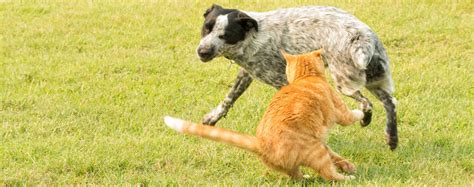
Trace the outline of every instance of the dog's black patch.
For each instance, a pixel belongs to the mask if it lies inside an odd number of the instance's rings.
[[[380,61],[384,60],[377,55],[373,55],[373,56],[367,67],[366,72],[365,70],[366,76],[367,83],[368,82],[372,82],[384,77],[385,75],[385,70]]]
[[[201,37],[203,37],[209,34],[212,30],[215,24],[215,22],[218,16],[220,15],[224,15],[234,11],[238,11],[235,9],[228,9],[222,8],[220,5],[214,4],[210,8],[206,10],[206,11],[203,15],[205,18],[201,32]]]
[[[203,16],[205,17],[205,22],[204,20],[203,26],[201,32],[201,36],[203,37],[210,33],[212,30],[215,24],[215,22],[218,16],[220,15],[224,15],[234,11],[238,11],[235,9],[226,9],[217,4],[213,4],[209,9],[207,9]]]
[[[218,37],[224,40],[228,44],[234,44],[245,39],[245,34],[253,28],[258,32],[258,25],[256,21],[244,13],[239,11],[235,9],[225,9],[218,5],[214,4],[211,8],[207,9],[203,16],[206,17],[201,31],[201,37],[204,37],[210,33],[215,25],[216,20],[218,16],[228,14],[227,19],[228,17],[228,24],[225,28],[224,34]]]
[[[228,14],[228,25],[225,27],[223,36],[218,36],[222,39],[228,44],[235,44],[240,41],[244,40],[247,32],[254,28],[257,32],[258,30],[258,25],[256,21],[257,20],[255,20],[244,13],[239,11],[233,11]]]

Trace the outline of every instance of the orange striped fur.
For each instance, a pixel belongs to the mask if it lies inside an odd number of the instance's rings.
[[[286,174],[293,178],[301,179],[303,176],[299,169],[300,166],[310,167],[317,172],[326,180],[336,180],[334,181],[353,179],[353,176],[346,176],[337,172],[336,167],[350,173],[355,172],[355,166],[331,150],[325,143],[326,134],[332,124],[337,123],[345,126],[363,118],[363,113],[358,110],[350,111],[326,81],[324,73],[324,65],[321,58],[321,50],[301,55],[290,55],[282,52],[287,62],[287,67],[286,71],[289,84],[276,93],[258,126],[256,137],[216,127],[202,125],[184,121],[170,117],[165,117],[165,123],[170,127],[181,133],[200,136],[205,138],[230,144],[253,152],[260,156],[262,161],[269,167]]]

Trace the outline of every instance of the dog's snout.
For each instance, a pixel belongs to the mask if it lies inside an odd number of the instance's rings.
[[[208,58],[212,56],[213,52],[212,48],[199,48],[198,51],[198,55],[203,58]]]

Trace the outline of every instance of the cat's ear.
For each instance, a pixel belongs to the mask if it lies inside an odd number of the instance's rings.
[[[324,52],[323,48],[320,49],[312,52],[310,53],[315,57],[320,58],[323,52]]]
[[[321,47],[321,49],[311,52],[311,54],[314,58],[315,66],[316,64],[316,71],[323,74],[324,77],[324,64],[322,59],[321,56],[324,51]]]
[[[289,54],[284,51],[284,49],[280,49],[280,52],[283,56],[287,62],[292,60],[293,59],[293,55]]]

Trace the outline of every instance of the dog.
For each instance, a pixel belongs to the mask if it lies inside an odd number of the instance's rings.
[[[356,100],[364,113],[364,118],[360,122],[362,126],[366,126],[371,122],[372,114],[372,104],[360,91],[364,86],[384,104],[387,119],[386,126],[387,143],[392,151],[397,147],[398,143],[396,100],[393,96],[394,86],[389,67],[389,59],[383,45],[371,28],[352,15],[338,8],[323,6],[310,6],[282,9],[266,12],[253,12],[234,9],[227,9],[214,3],[203,15],[205,19],[201,31],[201,39],[196,51],[201,61],[206,62],[221,56],[233,61],[241,67],[234,84],[223,101],[203,118],[203,124],[215,125],[219,119],[225,116],[234,103],[245,91],[255,78],[278,89],[288,84],[285,74],[286,63],[280,51],[283,50],[291,54],[300,54],[322,48],[324,49],[323,59],[329,70],[339,92]]]

